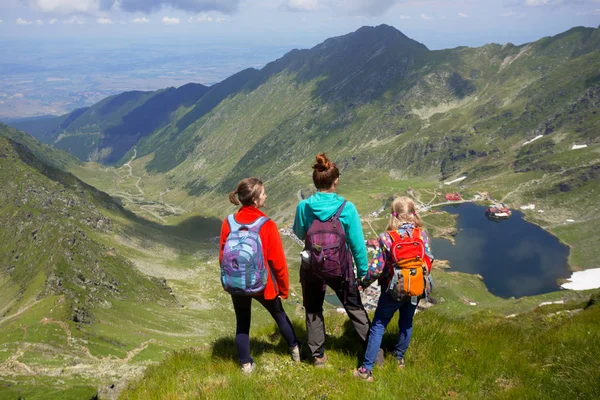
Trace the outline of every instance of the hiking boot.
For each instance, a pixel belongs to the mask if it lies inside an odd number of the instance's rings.
[[[292,347],[289,348],[289,349],[291,356],[293,362],[297,363],[301,362],[301,345],[299,342],[296,346]]]
[[[405,367],[405,362],[404,358],[402,358],[397,361],[398,363],[398,368],[400,369],[404,369]]]
[[[328,358],[326,354],[322,354],[324,355],[321,357],[314,357],[314,366],[318,368],[322,368],[325,367],[326,363]]]
[[[250,363],[246,363],[241,366],[241,370],[242,374],[247,375],[248,375],[252,374],[256,367],[256,364],[253,362],[248,362]]]
[[[378,351],[378,353],[375,361],[375,365],[379,366],[383,366],[384,362],[384,350],[380,348]]]
[[[364,380],[368,382],[372,382],[374,379],[371,371],[368,370],[363,366],[360,367],[353,372],[353,376],[360,379]]]

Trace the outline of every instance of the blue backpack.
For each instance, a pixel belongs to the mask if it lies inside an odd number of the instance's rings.
[[[263,293],[268,279],[268,265],[265,261],[259,230],[270,219],[262,216],[250,224],[239,224],[232,213],[227,218],[230,230],[224,246],[221,267],[221,282],[224,289],[231,294],[238,295],[254,295]]]

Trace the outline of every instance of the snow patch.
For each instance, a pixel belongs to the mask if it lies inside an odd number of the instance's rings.
[[[574,272],[568,280],[568,282],[561,285],[561,288],[573,290],[584,290],[600,288],[600,268],[595,268],[582,271]]]
[[[543,135],[539,135],[534,138],[530,140],[523,143],[522,146],[529,144],[543,137]]]
[[[454,180],[447,182],[443,183],[446,185],[449,185],[453,183],[459,182],[467,178],[468,177],[464,176],[459,178],[458,178]]]
[[[543,306],[557,304],[563,304],[565,303],[564,300],[560,300],[558,301],[549,301],[540,303],[539,306]]]
[[[588,146],[585,144],[581,145],[573,145],[572,150],[581,149],[581,148],[585,148]]]
[[[531,210],[535,209],[535,204],[529,204],[527,205],[526,205],[519,207],[523,210]]]

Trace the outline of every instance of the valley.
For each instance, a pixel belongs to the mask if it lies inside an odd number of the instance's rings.
[[[198,386],[221,394],[230,379],[236,391],[244,387],[229,373],[237,368],[231,354],[234,320],[229,297],[221,288],[218,275],[218,235],[223,217],[237,209],[226,199],[241,177],[260,176],[269,195],[265,211],[279,226],[290,269],[291,295],[283,304],[300,333],[304,334],[297,258],[302,245],[290,234],[296,202],[312,193],[311,167],[316,153],[326,151],[341,169],[339,193],[358,207],[366,238],[373,238],[386,227],[390,203],[395,196],[409,195],[419,203],[426,230],[434,237],[453,240],[457,234],[456,216],[439,209],[458,202],[445,200],[446,193],[461,193],[464,205],[500,203],[523,212],[525,220],[539,226],[569,247],[568,264],[570,271],[588,270],[600,266],[598,196],[600,189],[600,29],[578,28],[522,46],[493,44],[434,51],[383,24],[329,39],[311,49],[293,50],[261,69],[245,69],[211,86],[192,84],[149,92],[124,92],[57,118],[13,123],[14,129],[0,124],[0,223],[0,257],[0,397],[74,398],[146,396],[154,381],[137,381],[172,371],[173,393],[178,393],[178,363],[201,362],[217,369],[213,380],[197,382],[181,396],[192,396]],[[501,298],[489,293],[480,275],[458,272],[460,267],[441,259],[434,264],[436,304],[415,319],[420,326],[431,323],[430,334],[484,366],[486,361],[453,341],[452,333],[478,344],[479,354],[500,353],[471,336],[467,327],[475,325],[480,333],[489,334],[497,327],[518,334],[523,341],[535,335],[537,325],[555,327],[578,344],[589,334],[570,327],[568,317],[586,327],[597,317],[597,307],[587,311],[585,304],[598,290],[555,290],[531,296]],[[257,308],[252,318],[264,350],[261,360],[275,373],[278,341],[266,311]],[[543,350],[539,360],[521,367],[534,382],[551,379],[542,365],[556,364]],[[520,395],[529,395],[525,384],[501,367],[503,361],[489,355],[501,373],[485,378],[506,383],[506,390],[521,387]],[[439,356],[430,340],[421,337],[423,354],[437,355],[447,362],[431,368],[464,369],[457,358]],[[346,339],[343,320],[334,318],[330,333],[342,349]],[[595,378],[588,367],[570,363],[585,372],[584,378],[569,377],[573,383]],[[326,372],[317,387],[327,387],[334,377]],[[434,395],[452,397],[439,388],[430,389]],[[552,348],[562,339],[548,334],[554,339],[543,348]],[[449,388],[455,379],[440,372]],[[513,345],[505,345],[513,356],[519,352]],[[337,354],[347,365],[351,354]],[[463,383],[468,397],[478,397]],[[311,385],[296,374],[290,378]]]

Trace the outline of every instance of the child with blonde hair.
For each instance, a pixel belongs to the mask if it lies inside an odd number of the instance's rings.
[[[380,274],[381,293],[370,331],[367,348],[362,366],[354,371],[354,377],[373,382],[372,370],[376,361],[385,329],[396,311],[400,312],[398,324],[399,334],[398,340],[393,352],[397,360],[399,368],[404,368],[404,356],[411,340],[413,318],[419,300],[427,295],[432,286],[429,275],[433,258],[430,249],[427,234],[422,230],[423,224],[416,211],[416,206],[412,198],[400,197],[394,200],[391,206],[390,220],[386,229],[379,237],[374,254],[370,259],[368,273],[361,285],[365,289],[370,283],[370,272],[373,276]],[[420,256],[415,257],[411,256],[417,247],[421,249]]]

